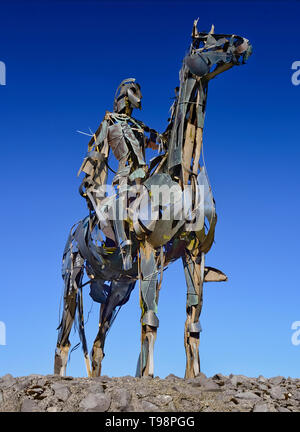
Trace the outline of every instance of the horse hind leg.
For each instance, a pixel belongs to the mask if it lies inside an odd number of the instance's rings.
[[[200,363],[199,348],[201,327],[200,324],[199,319],[202,307],[203,299],[204,262],[204,252],[197,256],[192,255],[187,252],[184,258],[183,257],[184,270],[187,286],[187,300],[186,309],[187,315],[184,332],[184,342],[186,354],[186,363],[185,378],[192,378],[197,376],[200,372]]]
[[[54,373],[65,377],[69,350],[70,346],[69,335],[74,322],[77,305],[77,292],[82,280],[84,259],[82,257],[79,252],[69,253],[69,264],[63,276],[65,284],[64,295],[64,302],[62,319],[58,328],[59,332],[58,336],[54,362]]]

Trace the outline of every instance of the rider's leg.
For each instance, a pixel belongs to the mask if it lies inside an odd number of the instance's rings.
[[[120,248],[123,264],[123,269],[126,271],[132,269],[132,262],[131,247],[132,243],[130,237],[130,232],[126,233],[125,224],[126,224],[127,206],[127,193],[128,192],[124,191],[119,194],[119,198],[117,199],[115,203],[113,224],[117,243]]]
[[[196,255],[191,254],[189,251],[186,251],[183,262],[187,286],[187,301],[186,306],[187,318],[185,323],[184,338],[184,342],[186,353],[186,365],[185,378],[191,378],[197,376],[200,372],[200,368],[199,345],[201,328],[199,320],[202,307],[203,299],[204,264],[204,253],[200,253]]]
[[[70,347],[69,336],[75,317],[77,302],[77,297],[78,287],[80,286],[83,274],[83,268],[84,260],[78,251],[70,255],[70,266],[64,275],[65,284],[64,297],[64,307],[62,319],[58,329],[59,331],[55,356],[54,369],[54,373],[63,376],[65,375],[69,349]]]
[[[114,178],[113,183],[118,185],[118,198],[114,202],[112,210],[113,223],[116,241],[120,249],[121,254],[123,263],[123,270],[127,271],[132,268],[132,261],[131,246],[132,244],[126,221],[128,216],[128,189],[127,182],[129,173],[128,166],[126,166],[127,159],[124,156],[120,161],[118,171]]]
[[[104,355],[104,348],[107,332],[111,325],[114,319],[116,307],[125,304],[129,299],[131,292],[135,285],[135,281],[132,281],[127,278],[121,278],[121,279],[112,281],[110,290],[106,302],[101,304],[100,311],[99,330],[94,342],[92,352],[92,376],[101,376],[101,366]]]

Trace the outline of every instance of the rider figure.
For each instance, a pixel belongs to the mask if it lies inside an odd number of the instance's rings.
[[[117,204],[114,209],[113,224],[109,226],[105,224],[101,228],[105,235],[114,241],[115,245],[120,247],[123,260],[123,270],[129,270],[132,266],[130,230],[128,224],[124,219],[122,211],[128,207],[127,190],[127,185],[140,184],[147,175],[148,169],[145,159],[145,147],[155,149],[160,148],[156,143],[159,134],[140,121],[130,116],[134,108],[141,108],[141,102],[142,96],[140,86],[133,77],[122,81],[115,94],[113,112],[106,112],[104,119],[88,145],[88,152],[79,171],[85,172],[85,176],[80,187],[80,194],[85,197],[89,210],[94,211],[97,215],[106,197],[102,187],[106,185],[109,167],[108,160],[110,149],[119,163],[118,169],[114,176],[112,184],[118,188],[118,195]],[[145,132],[151,134],[148,139]]]

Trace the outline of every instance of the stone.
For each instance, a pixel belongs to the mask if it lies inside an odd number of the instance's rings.
[[[6,374],[1,378],[0,385],[3,388],[7,388],[11,386],[15,383],[16,379],[10,374]]]
[[[147,412],[153,412],[158,411],[158,407],[154,404],[148,401],[144,400],[142,400],[141,403],[142,411]]]
[[[197,377],[189,379],[185,382],[193,387],[202,386],[208,381],[208,378],[206,376],[198,375]]]
[[[64,386],[61,387],[56,389],[55,392],[55,396],[59,401],[66,402],[69,397],[71,393],[68,387]]]
[[[42,378],[37,380],[37,385],[41,387],[45,387],[47,385],[48,381],[46,378]]]
[[[265,392],[269,390],[267,389],[271,388],[265,384],[260,384],[259,382],[258,387],[258,389]]]
[[[244,391],[246,392],[239,392],[235,394],[235,398],[240,399],[259,399],[259,396],[254,393],[249,391]]]
[[[38,386],[33,386],[28,388],[27,388],[26,392],[28,395],[38,399],[42,394],[44,391],[44,389]]]
[[[205,382],[203,382],[202,387],[203,387],[205,391],[220,391],[220,386],[212,380],[210,379],[209,379]]]
[[[62,388],[66,387],[66,384],[61,382],[53,382],[55,383],[51,384],[51,388],[55,391]]]
[[[243,382],[240,377],[239,375],[233,375],[230,379],[231,384],[236,387],[237,386]]]
[[[292,390],[292,391],[288,393],[288,398],[293,398],[298,401],[300,401],[300,391],[296,390]]]
[[[48,407],[46,411],[49,412],[57,412],[60,410],[55,406],[51,406],[53,407]]]
[[[34,400],[28,399],[24,399],[21,406],[21,412],[34,412],[39,411],[39,410],[38,406]]]
[[[169,375],[165,377],[165,380],[180,380],[183,379],[173,374],[169,374]]]
[[[26,377],[31,380],[35,379],[39,379],[44,378],[43,375],[37,374],[31,374]]]
[[[11,374],[7,374],[1,377],[1,381],[4,382],[10,381],[10,382],[15,380],[15,379]]]
[[[107,382],[112,379],[106,375],[100,375],[102,376],[94,377],[93,380],[94,381]]]
[[[147,396],[148,392],[146,388],[144,387],[138,387],[136,390],[136,394],[138,398],[141,398]]]
[[[175,395],[179,396],[192,397],[192,396],[198,399],[198,401],[201,397],[202,393],[205,389],[202,387],[196,386],[198,387],[184,386],[176,385],[171,388],[178,394]]]
[[[175,405],[173,401],[169,403],[168,407],[168,411],[171,412],[176,412],[177,410]]]
[[[266,378],[261,375],[259,375],[259,377],[257,379],[258,382],[261,383],[267,383],[268,379],[267,381],[267,378]]]
[[[254,412],[268,412],[270,411],[268,405],[269,404],[263,403],[258,403],[254,406],[253,411]]]
[[[272,399],[281,400],[285,400],[284,391],[280,386],[273,386],[269,391],[269,393]]]
[[[193,387],[200,387],[207,391],[211,391],[218,390],[220,386],[214,381],[210,378],[207,378],[204,374],[200,373],[197,377],[185,381]]]
[[[277,407],[277,411],[280,412],[289,412],[291,411],[287,408],[283,407]]]
[[[21,391],[25,389],[26,388],[28,384],[25,382],[18,382],[18,383],[14,385],[14,389],[17,391]]]
[[[108,411],[109,407],[110,407],[111,399],[109,395],[102,393],[90,393],[80,402],[79,407],[81,411],[94,412],[104,412]]]
[[[94,393],[104,393],[104,389],[102,384],[100,383],[94,383],[89,386],[89,392]]]
[[[283,380],[284,382],[285,378],[282,376],[275,376],[277,377],[273,377],[269,379],[269,382],[273,385],[278,385],[282,383]]]
[[[229,377],[228,379],[228,376],[224,376],[223,374],[219,373],[217,374],[216,374],[211,378],[214,380],[225,382],[228,381]]]
[[[158,405],[165,405],[169,404],[172,400],[172,397],[168,395],[158,395],[154,397],[155,401]]]
[[[112,396],[112,401],[116,410],[119,411],[127,411],[129,407],[131,400],[131,394],[128,390],[120,388],[115,388],[117,389],[114,389],[111,396]]]
[[[152,381],[153,379],[153,377],[149,376],[143,376],[142,375],[141,380],[146,381],[150,381],[148,380]]]
[[[204,382],[203,381],[208,379],[206,375],[204,373],[200,372],[197,376],[192,378],[184,379],[185,382],[189,384],[198,383]]]

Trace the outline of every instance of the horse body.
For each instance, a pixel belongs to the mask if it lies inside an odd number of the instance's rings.
[[[138,279],[140,284],[141,324],[141,351],[137,367],[136,376],[154,376],[153,351],[158,327],[157,306],[164,268],[172,261],[182,258],[187,287],[186,319],[184,337],[186,356],[185,378],[196,377],[200,371],[199,344],[201,328],[199,320],[202,307],[204,281],[220,281],[228,279],[223,273],[210,267],[205,267],[205,255],[212,246],[217,218],[215,206],[204,163],[202,142],[208,83],[213,78],[248,56],[251,47],[246,39],[233,35],[214,35],[213,28],[210,33],[199,33],[195,21],[190,50],[183,63],[180,73],[180,85],[167,130],[164,134],[167,142],[167,149],[152,165],[145,180],[138,182],[138,190],[134,199],[127,199],[128,211],[127,217],[130,234],[130,265],[124,265],[122,245],[111,245],[103,240],[102,234],[109,225],[105,219],[99,217],[97,210],[72,228],[64,253],[63,262],[63,276],[65,283],[63,316],[60,325],[55,360],[55,373],[65,375],[69,346],[69,334],[77,312],[78,325],[88,376],[100,376],[106,335],[115,317],[117,309],[127,302]],[[84,329],[82,294],[84,268],[89,277],[90,295],[97,302],[101,304],[99,330],[94,343],[90,363]],[[116,195],[101,202],[101,214],[110,207],[107,202],[116,204],[120,198]],[[155,217],[147,210],[154,208]],[[118,224],[114,224],[114,230],[118,230]]]

